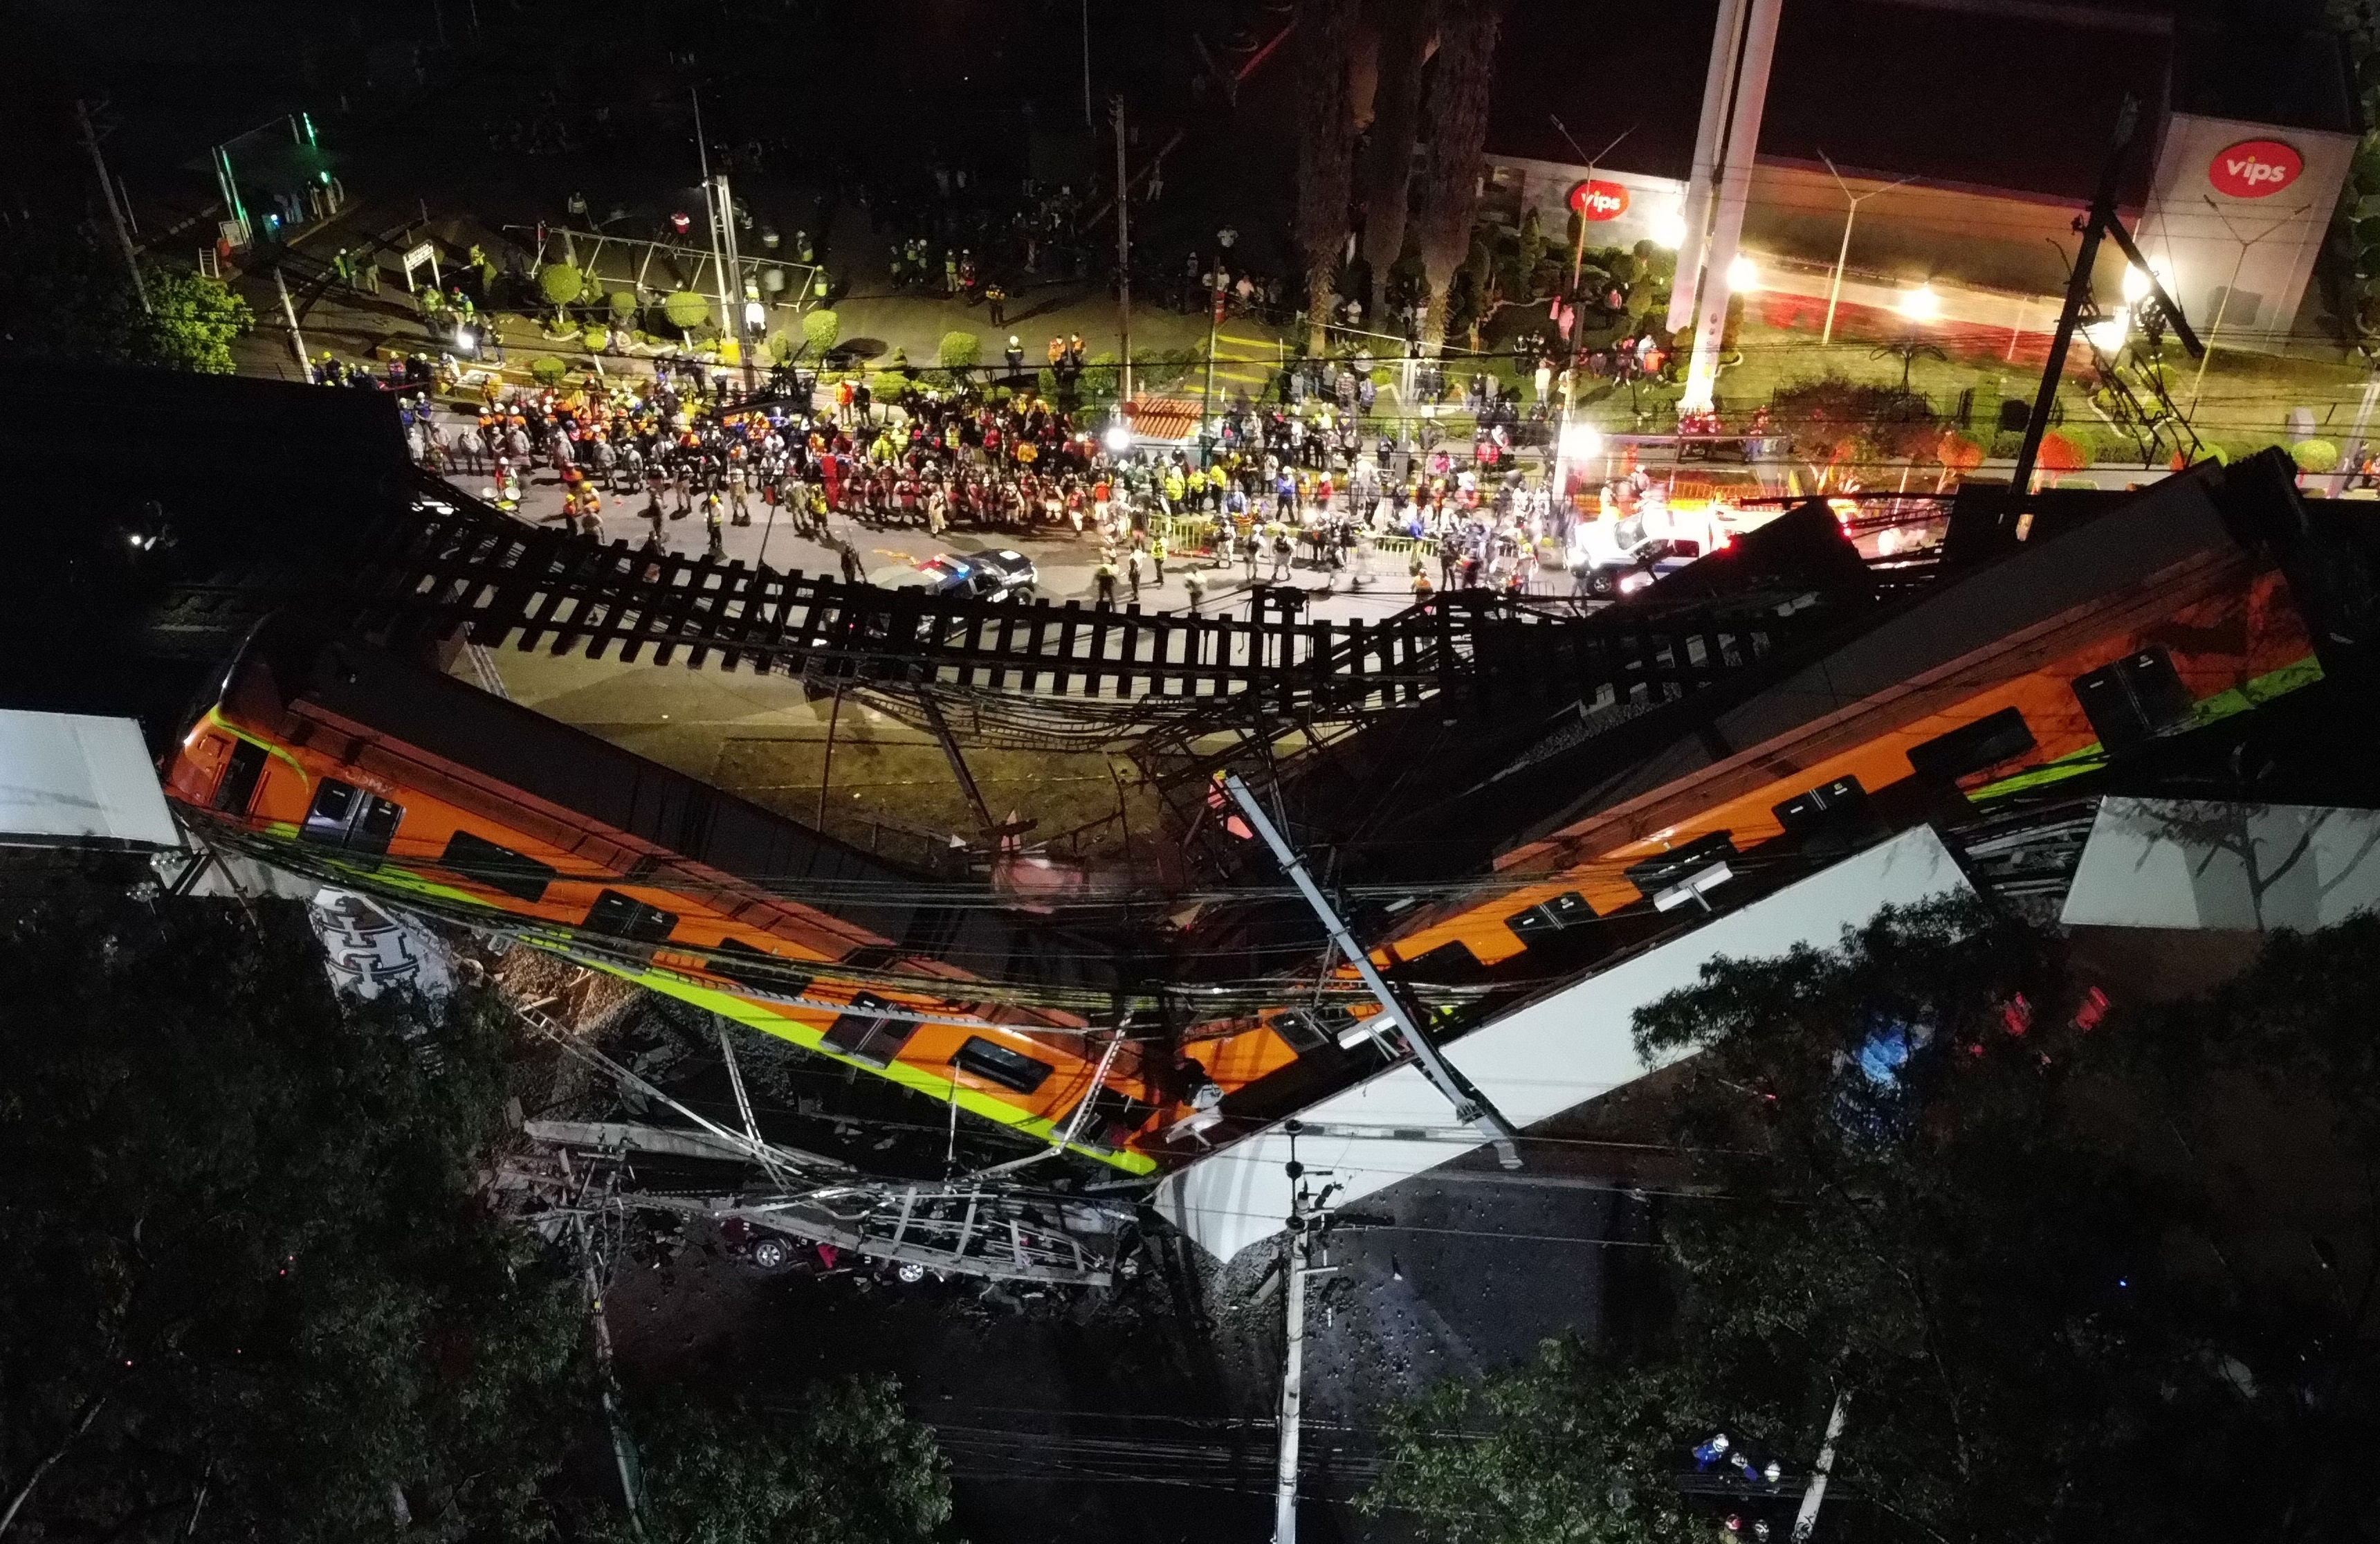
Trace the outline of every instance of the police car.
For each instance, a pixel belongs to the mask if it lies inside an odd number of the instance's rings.
[[[918,564],[899,565],[870,577],[873,583],[888,588],[919,590],[941,598],[1029,601],[1038,583],[1038,570],[1030,558],[1012,550],[993,550],[962,554],[942,553]]]

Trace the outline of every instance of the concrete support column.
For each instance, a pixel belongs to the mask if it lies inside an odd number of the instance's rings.
[[[1749,13],[1720,176],[1716,193],[1711,233],[1700,292],[1694,341],[1682,408],[1700,411],[1711,407],[1718,354],[1730,292],[1727,274],[1739,252],[1741,231],[1748,199],[1782,0],[1749,0]]]
[[[1683,330],[1694,318],[1698,280],[1706,249],[1713,192],[1740,52],[1746,0],[1720,0],[1683,210],[1683,225],[1666,330],[1673,334]]]

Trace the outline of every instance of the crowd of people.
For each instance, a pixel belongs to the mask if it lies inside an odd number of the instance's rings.
[[[1144,584],[1164,586],[1168,558],[1242,570],[1246,583],[1292,583],[1300,568],[1345,577],[1355,588],[1383,578],[1378,553],[1393,552],[1414,593],[1468,587],[1526,594],[1566,566],[1571,512],[1518,455],[1524,443],[1542,443],[1543,402],[1526,407],[1488,377],[1424,386],[1465,398],[1472,432],[1442,438],[1436,417],[1385,408],[1366,358],[1293,360],[1258,398],[1228,402],[1203,440],[1158,446],[1111,436],[1112,419],[1066,410],[1033,394],[912,383],[887,403],[857,374],[822,383],[804,375],[765,400],[735,398],[726,376],[693,367],[563,387],[503,388],[490,376],[476,414],[459,423],[433,413],[422,390],[404,395],[415,456],[506,509],[522,510],[524,486],[541,470],[561,485],[561,506],[543,516],[604,540],[607,516],[643,522],[645,549],[667,551],[673,524],[698,518],[711,556],[723,555],[725,529],[771,518],[841,553],[845,578],[864,578],[855,548],[832,527],[917,528],[936,536],[952,527],[1081,539],[1097,553],[1097,599],[1138,599]],[[1184,581],[1190,604],[1201,602],[1207,573],[1195,565]],[[418,386],[422,365],[409,360],[385,383]]]

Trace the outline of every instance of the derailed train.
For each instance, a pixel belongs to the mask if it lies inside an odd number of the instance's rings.
[[[198,825],[279,861],[465,920],[492,925],[1127,1172],[1147,1174],[1205,1150],[1183,1134],[1222,1093],[1220,1140],[1288,1112],[1377,1064],[1377,1051],[1342,1056],[1340,1040],[1363,1039],[1351,1013],[1300,1010],[1315,981],[1283,982],[1261,1010],[1183,1027],[1118,1023],[1123,987],[1101,943],[974,890],[938,887],[731,796],[388,651],[273,623],[251,638],[175,754],[168,789]],[[1654,893],[1719,857],[1781,851],[1856,812],[1891,788],[1987,807],[2103,768],[2129,747],[2220,721],[2322,678],[2301,597],[2263,548],[2236,541],[2225,526],[2242,503],[2295,507],[2286,482],[2254,487],[2234,468],[2235,489],[2195,476],[1864,618],[1776,666],[1722,711],[1679,701],[1645,718],[1645,746],[1621,762],[1591,741],[1510,783],[1482,780],[1477,811],[1456,800],[1422,810],[1514,830],[1519,809],[1599,792],[1538,837],[1400,918],[1375,957],[1424,981],[1451,974],[1523,994],[1635,946],[1670,923]]]
[[[170,797],[213,840],[468,924],[494,927],[1135,1174],[1155,1170],[1164,1134],[1209,1084],[1227,1092],[1293,1057],[1290,1049],[1260,1026],[1208,1043],[1193,1076],[1114,1020],[1115,973],[1097,942],[1000,905],[984,890],[941,889],[755,805],[375,646],[276,618],[251,636],[175,751],[165,782]]]

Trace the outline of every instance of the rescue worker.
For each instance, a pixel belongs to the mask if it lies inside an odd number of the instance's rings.
[[[703,494],[703,517],[708,538],[707,558],[715,560],[723,556],[722,505],[717,489],[709,489]]]

